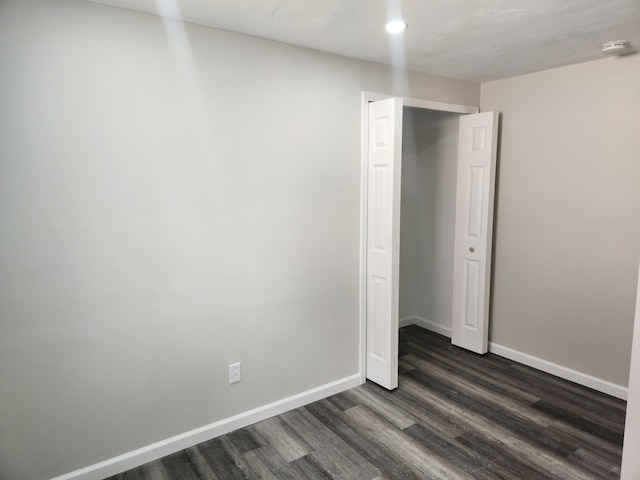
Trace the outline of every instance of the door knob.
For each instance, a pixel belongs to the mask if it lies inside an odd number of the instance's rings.
[[[473,253],[475,251],[474,247],[470,247],[469,250],[469,251]]]

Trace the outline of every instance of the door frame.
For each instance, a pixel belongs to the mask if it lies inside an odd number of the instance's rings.
[[[402,98],[403,106],[431,110],[462,114],[470,114],[479,113],[479,107],[438,102],[429,100],[412,98],[395,95],[363,91],[361,95],[361,186],[360,209],[360,261],[359,284],[359,367],[361,384],[366,382],[366,288],[367,284],[366,277],[367,251],[367,206],[368,190],[367,169],[368,147],[368,129],[369,102],[396,97]]]

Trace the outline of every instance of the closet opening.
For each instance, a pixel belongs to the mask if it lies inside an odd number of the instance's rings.
[[[453,278],[458,143],[460,114],[409,107],[403,107],[400,240],[399,269],[399,326],[416,324],[445,335],[451,337]]]
[[[478,108],[363,93],[362,139],[363,155],[361,234],[362,245],[360,286],[361,328],[361,381],[369,379],[389,389],[397,388],[398,326],[414,323],[452,338],[452,343],[479,353],[487,352],[491,248],[498,113],[476,113]]]

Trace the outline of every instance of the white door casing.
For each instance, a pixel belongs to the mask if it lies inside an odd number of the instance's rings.
[[[623,447],[621,469],[621,480],[635,480],[640,478],[640,458],[637,453],[640,448],[640,268],[639,268],[635,315],[634,328],[633,327],[631,361],[626,414]]]
[[[498,123],[498,112],[486,112],[460,117],[455,226],[453,288],[452,321],[452,343],[456,345],[481,354],[486,353],[488,346],[488,334],[493,222]]]
[[[398,387],[398,364],[399,264],[400,211],[402,135],[402,98],[391,98],[369,103],[367,153],[367,239],[366,262],[366,377],[389,390]]]

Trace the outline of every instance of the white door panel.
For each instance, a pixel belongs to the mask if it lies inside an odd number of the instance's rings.
[[[489,307],[494,199],[497,139],[498,112],[487,112],[478,114],[462,116],[460,122],[454,252],[454,275],[452,317],[452,343],[478,353],[486,353],[488,340]]]
[[[637,454],[640,449],[640,271],[639,271],[634,325],[633,329],[631,361],[626,415],[621,470],[621,480],[637,480],[640,476],[640,456]]]
[[[402,101],[399,97],[369,103],[367,176],[368,182],[367,215],[367,249],[366,336],[366,377],[388,389],[396,388],[398,384],[398,369],[397,365],[398,347],[399,234],[400,216],[402,117]]]

